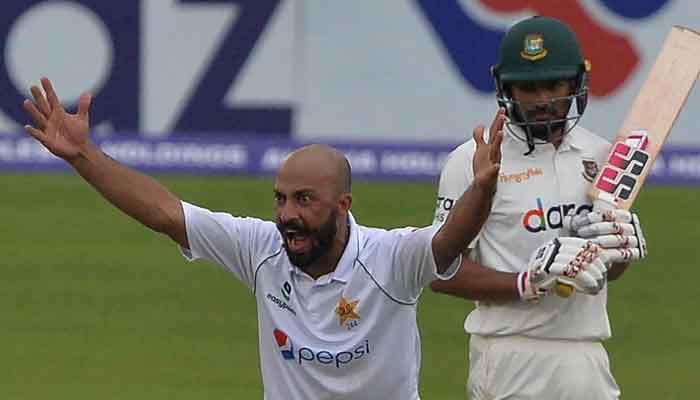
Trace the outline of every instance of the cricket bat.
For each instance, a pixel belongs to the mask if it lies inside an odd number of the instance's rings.
[[[674,26],[666,38],[665,42],[620,129],[613,143],[609,156],[597,175],[587,194],[597,210],[622,209],[630,209],[683,106],[700,72],[700,33],[685,27]],[[572,285],[559,281],[555,292],[562,297],[568,297],[574,292]]]

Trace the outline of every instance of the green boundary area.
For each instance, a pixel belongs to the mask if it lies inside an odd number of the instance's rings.
[[[249,291],[221,269],[202,263],[186,263],[169,240],[142,227],[120,214],[76,176],[63,174],[0,174],[3,197],[1,240],[0,315],[0,398],[5,399],[233,399],[261,399],[255,303]],[[620,281],[611,283],[609,305],[614,338],[606,343],[614,372],[627,399],[690,399],[696,396],[698,382],[697,361],[700,357],[700,321],[697,310],[700,301],[698,255],[700,209],[697,204],[700,188],[645,188],[638,203],[651,253],[645,261],[631,268]],[[466,374],[466,337],[462,329],[463,318],[471,307],[470,303],[426,291],[418,308],[423,345],[421,389],[423,399],[463,399]],[[435,203],[435,185],[420,183],[357,182],[354,189],[354,213],[360,224],[385,227],[418,226],[430,224]],[[272,180],[240,178],[164,177],[163,182],[182,198],[209,208],[268,218],[272,217]]]

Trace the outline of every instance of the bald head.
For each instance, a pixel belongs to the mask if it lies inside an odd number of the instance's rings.
[[[313,144],[301,148],[291,153],[279,168],[278,177],[285,175],[291,175],[300,178],[328,180],[337,194],[347,193],[351,193],[351,167],[346,157],[339,151],[327,145]]]

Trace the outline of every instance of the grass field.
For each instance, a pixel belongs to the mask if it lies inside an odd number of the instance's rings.
[[[0,175],[3,197],[1,241],[0,308],[0,399],[262,399],[258,360],[255,303],[248,290],[217,267],[186,263],[167,239],[149,231],[121,215],[78,178],[70,175]],[[615,337],[607,343],[614,372],[622,388],[624,399],[695,399],[700,385],[697,363],[700,358],[700,300],[698,258],[700,207],[700,189],[650,188],[642,193],[637,210],[643,217],[650,250],[649,258],[628,271],[621,281],[611,284],[609,307]],[[421,391],[423,399],[464,399],[466,337],[462,332],[462,320],[471,306],[466,302],[426,292],[419,307],[423,346]],[[434,187],[430,184],[356,183],[354,190],[354,213],[361,224],[389,227],[430,224],[434,201]],[[241,214],[271,217],[271,181],[239,178],[163,177],[163,181],[178,195],[197,204]]]

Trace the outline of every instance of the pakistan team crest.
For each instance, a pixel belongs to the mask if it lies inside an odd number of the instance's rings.
[[[345,297],[341,296],[338,305],[335,309],[335,312],[338,317],[340,325],[346,327],[350,329],[357,325],[357,321],[360,317],[358,309],[359,300],[348,301]]]
[[[583,170],[582,174],[584,178],[588,181],[592,183],[597,175],[599,171],[597,163],[591,159],[582,159]]]

